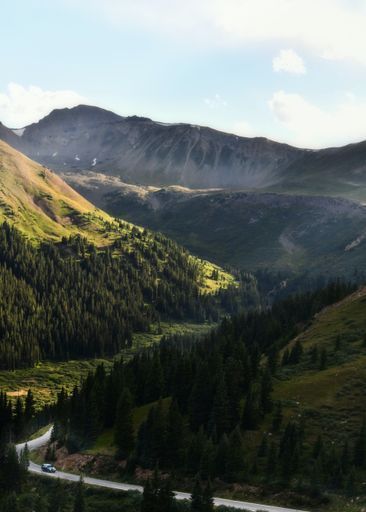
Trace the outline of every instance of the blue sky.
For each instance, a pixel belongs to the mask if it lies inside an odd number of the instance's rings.
[[[0,120],[8,126],[19,127],[39,119],[53,109],[84,102],[110,109],[122,115],[136,114],[167,122],[188,122],[212,126],[219,129],[249,136],[261,135],[301,146],[318,147],[342,144],[366,138],[366,3],[358,0],[165,0],[13,0],[2,5],[0,40],[2,71],[0,78]]]

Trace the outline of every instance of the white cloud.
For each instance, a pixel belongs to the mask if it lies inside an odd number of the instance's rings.
[[[214,109],[221,108],[225,108],[228,106],[228,102],[224,99],[217,93],[214,96],[210,97],[205,97],[204,102],[209,108]]]
[[[47,91],[32,85],[27,88],[15,83],[9,83],[6,92],[0,93],[0,121],[7,126],[13,128],[22,127],[33,122],[37,121],[56,108],[72,107],[85,102],[87,100],[75,92],[69,90],[51,91]]]
[[[276,91],[269,102],[269,106],[276,119],[288,132],[287,142],[304,147],[318,148],[329,146],[334,146],[366,139],[366,98],[359,99],[349,93],[345,93],[343,100],[331,110],[326,110],[310,102],[299,94]]]
[[[164,32],[173,37],[183,36],[185,41],[192,41],[194,45],[198,40],[203,44],[218,45],[245,45],[253,43],[289,42],[294,45],[306,48],[323,58],[330,59],[350,59],[366,66],[366,33],[365,29],[366,3],[356,0],[186,0],[182,2],[175,0],[84,0],[62,0],[73,8],[77,5],[88,13],[92,12],[103,15],[113,23],[124,26],[137,25],[160,33]]]
[[[306,74],[306,68],[303,60],[295,51],[291,49],[286,50],[281,50],[277,56],[273,58],[272,64],[274,72],[281,72],[281,71],[293,74]]]
[[[240,136],[247,137],[253,137],[256,135],[250,123],[246,121],[238,121],[233,124],[230,130],[230,132]]]

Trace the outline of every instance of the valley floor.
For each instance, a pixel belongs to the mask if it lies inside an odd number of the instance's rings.
[[[151,326],[151,333],[134,333],[132,347],[124,350],[113,358],[62,361],[64,362],[45,361],[38,363],[34,368],[20,369],[14,371],[0,370],[0,390],[6,392],[8,396],[14,398],[26,396],[28,389],[32,390],[36,402],[37,408],[41,409],[45,405],[53,402],[62,388],[69,392],[89,373],[94,371],[99,364],[103,363],[106,367],[110,367],[115,359],[122,358],[127,360],[138,351],[159,342],[163,336],[176,335],[203,335],[216,325],[215,324],[173,323],[162,322],[159,330],[157,326]]]

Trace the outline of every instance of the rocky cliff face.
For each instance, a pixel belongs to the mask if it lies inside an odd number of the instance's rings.
[[[96,170],[121,177],[125,181],[132,183],[156,185],[169,185],[176,184],[193,187],[250,187],[259,188],[277,183],[286,168],[304,154],[303,150],[261,138],[244,138],[203,127],[186,124],[166,124],[155,122],[150,119],[137,117],[123,117],[96,107],[80,106],[70,109],[56,110],[39,122],[26,127],[23,134],[16,142],[18,148],[34,159],[56,170]]]

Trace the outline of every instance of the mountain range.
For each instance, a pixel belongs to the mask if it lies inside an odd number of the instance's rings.
[[[366,141],[342,147],[319,150],[300,149],[263,138],[245,138],[190,124],[167,124],[136,116],[124,117],[96,107],[81,105],[75,108],[55,110],[38,122],[15,131],[0,124],[0,138],[41,164],[53,169],[86,198],[110,214],[164,233],[185,246],[201,257],[213,260],[218,264],[238,267],[250,271],[260,268],[301,272],[309,270],[333,275],[348,274],[365,266],[366,212],[362,202],[366,199]]]
[[[210,128],[184,123],[171,124],[156,122],[147,118],[134,116],[124,117],[96,107],[81,105],[73,108],[55,110],[38,122],[21,129],[11,130],[0,124],[0,137],[35,160],[57,171],[68,170],[91,170],[118,177],[130,184],[162,186],[177,185],[192,188],[230,188],[269,189],[284,192],[340,195],[361,199],[365,198],[366,172],[366,141],[342,147],[318,150],[300,149],[259,137],[249,138],[221,132]]]

